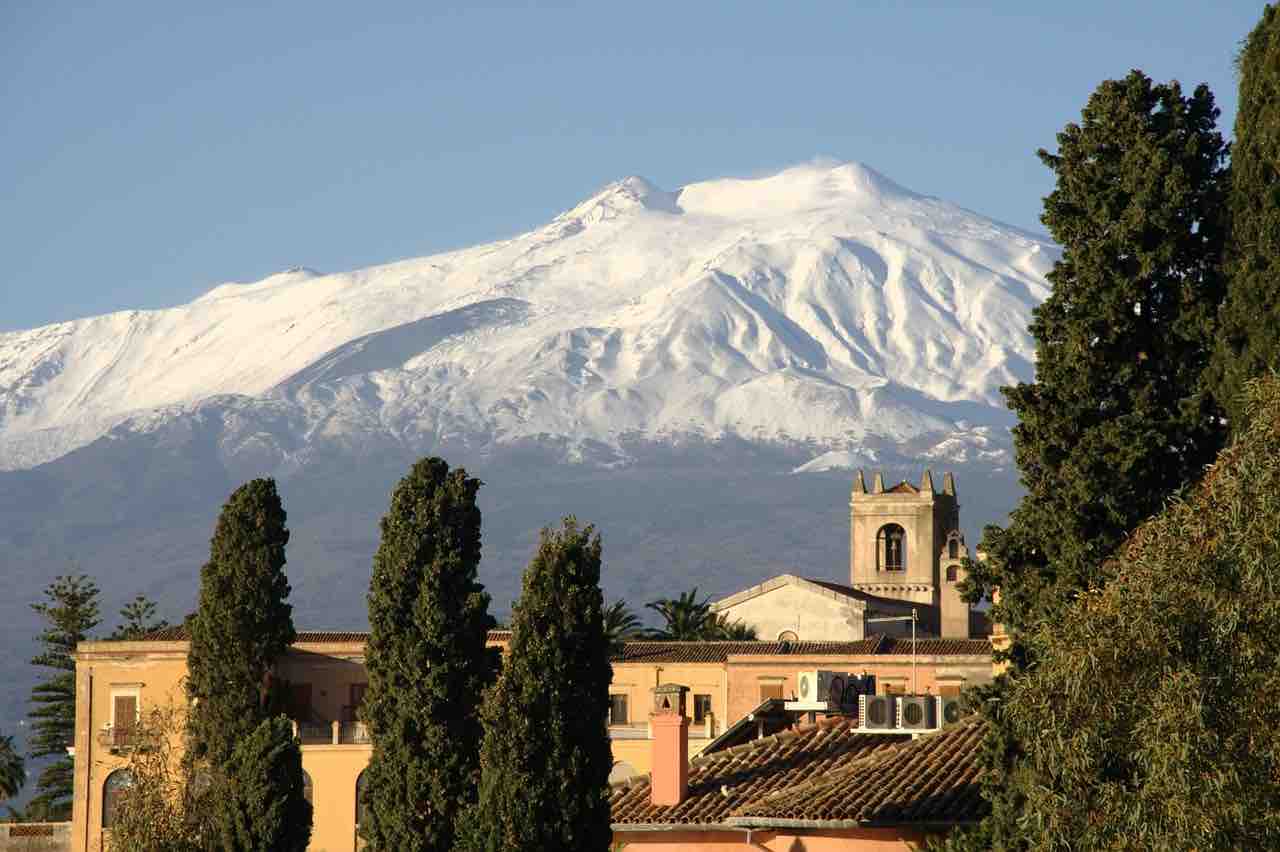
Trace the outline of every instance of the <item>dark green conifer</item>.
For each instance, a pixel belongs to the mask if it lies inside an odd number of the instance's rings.
[[[1004,529],[988,527],[982,545],[986,560],[970,562],[969,595],[1000,593],[992,617],[1011,629],[1014,684],[1035,654],[1040,628],[1060,625],[1073,599],[1108,582],[1106,563],[1129,532],[1160,509],[1171,493],[1200,475],[1224,443],[1225,429],[1208,389],[1207,369],[1224,288],[1221,272],[1226,145],[1215,127],[1218,111],[1206,86],[1185,97],[1177,83],[1156,84],[1136,70],[1123,80],[1103,82],[1089,99],[1079,124],[1069,124],[1058,136],[1059,152],[1039,154],[1056,175],[1056,188],[1045,200],[1044,222],[1064,252],[1049,276],[1053,294],[1035,312],[1031,330],[1037,342],[1036,381],[1003,391],[1020,422],[1014,429],[1016,459],[1026,493]],[[949,842],[956,849],[1025,849],[1024,827],[1038,816],[1026,810],[1029,793],[1044,781],[1026,758],[1025,731],[1010,724],[1011,701],[1033,699],[1000,681],[981,695],[991,727],[986,743],[984,783],[993,814],[975,830],[954,834]]]
[[[436,457],[417,462],[394,489],[389,510],[381,522],[381,542],[374,559],[369,598],[370,635],[366,651],[369,685],[361,712],[373,739],[373,754],[366,772],[369,802],[360,829],[372,851],[417,852],[453,849],[459,815],[475,798],[481,728],[478,712],[479,695],[493,677],[497,652],[486,648],[487,632],[495,622],[488,613],[489,597],[476,577],[481,553],[481,514],[475,499],[480,482]]]
[[[1212,366],[1216,394],[1227,412],[1234,431],[1246,427],[1240,392],[1244,380],[1280,368],[1280,8],[1267,4],[1260,20],[1247,38],[1238,57],[1239,94],[1231,156],[1232,184],[1230,193],[1231,233],[1227,247],[1226,266],[1229,283],[1228,293],[1220,315],[1220,335]]]
[[[1090,98],[1079,124],[1069,124],[1058,136],[1058,153],[1038,152],[1057,177],[1055,189],[1045,200],[1044,223],[1064,251],[1050,275],[1052,295],[1035,311],[1031,329],[1037,344],[1036,380],[1003,390],[1020,423],[1013,429],[1017,463],[1026,493],[1003,530],[989,528],[982,544],[988,561],[971,566],[972,587],[985,592],[999,587],[1001,598],[995,617],[1015,632],[1042,619],[1052,619],[1074,594],[1097,583],[1102,565],[1129,530],[1160,509],[1169,494],[1202,471],[1225,441],[1219,413],[1206,387],[1205,372],[1214,342],[1215,320],[1224,289],[1220,268],[1226,146],[1215,126],[1218,111],[1208,87],[1200,86],[1188,98],[1176,82],[1156,84],[1137,70],[1124,79],[1103,82]]]
[[[236,745],[225,767],[225,780],[220,782],[215,799],[217,846],[223,852],[305,852],[312,832],[312,804],[305,799],[300,746],[293,734],[291,721],[282,715],[262,721],[246,738]]]
[[[266,717],[264,689],[269,669],[296,639],[289,605],[286,601],[291,589],[284,572],[285,550],[289,537],[284,511],[273,479],[255,479],[238,488],[223,506],[211,542],[210,560],[201,570],[201,588],[197,611],[189,618],[190,642],[186,688],[193,705],[188,721],[190,760],[206,760],[217,769],[226,765],[236,744],[250,735]]]
[[[514,852],[536,849],[546,852],[598,852],[609,849],[611,839],[608,788],[612,759],[607,730],[608,690],[612,675],[600,587],[601,542],[590,525],[580,530],[572,517],[558,530],[543,529],[539,550],[525,572],[521,597],[513,608],[511,641],[501,675],[484,702],[485,734],[481,757],[483,774],[479,803],[472,817],[472,845],[487,852]]]
[[[41,820],[58,821],[70,819],[73,785],[73,762],[65,749],[74,742],[76,693],[74,652],[78,643],[89,638],[90,632],[100,623],[97,585],[86,574],[58,576],[45,590],[46,601],[31,605],[46,623],[37,640],[44,649],[31,661],[35,665],[53,670],[32,689],[31,734],[28,744],[30,758],[54,758],[39,773],[36,784],[36,794],[27,807],[27,813]]]
[[[156,616],[157,607],[156,603],[143,594],[137,594],[134,599],[124,605],[120,611],[122,623],[107,639],[114,641],[126,641],[138,639],[152,632],[169,626],[169,622]]]

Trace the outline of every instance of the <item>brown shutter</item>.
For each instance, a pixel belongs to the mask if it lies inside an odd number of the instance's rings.
[[[784,685],[781,681],[771,683],[760,683],[759,687],[760,693],[760,700],[763,701],[767,699],[779,699],[783,698],[783,691]]]
[[[137,695],[116,695],[114,699],[114,729],[121,732],[130,732],[135,728],[137,719]]]

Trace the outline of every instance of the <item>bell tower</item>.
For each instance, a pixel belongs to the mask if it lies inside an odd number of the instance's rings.
[[[925,470],[918,488],[905,480],[887,488],[881,474],[877,472],[870,489],[859,469],[851,493],[850,586],[873,596],[918,604],[922,627],[940,636],[968,638],[968,605],[961,602],[956,586],[963,577],[961,562],[967,553],[959,526],[959,508],[953,474],[945,474],[941,492],[936,492],[931,471]]]

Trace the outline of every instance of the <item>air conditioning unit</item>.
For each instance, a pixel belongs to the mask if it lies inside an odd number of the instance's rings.
[[[822,670],[810,670],[797,673],[797,701],[787,703],[787,709],[835,709],[841,707],[848,680],[848,673]]]
[[[932,730],[938,727],[936,716],[937,704],[934,696],[908,695],[899,697],[898,706],[898,728],[905,730],[917,731],[924,730]]]
[[[866,730],[893,730],[897,723],[896,696],[886,695],[860,695],[859,700],[859,721],[860,727]]]
[[[938,706],[938,720],[940,725],[948,725],[960,721],[964,715],[961,699],[958,697],[943,697],[939,696],[937,700]]]

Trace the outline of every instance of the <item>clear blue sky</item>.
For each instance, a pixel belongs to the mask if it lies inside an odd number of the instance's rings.
[[[981,4],[890,2],[679,2],[490,5],[481,2],[331,3],[142,2],[67,4],[46,0],[6,0],[0,11],[0,331],[110,311],[181,304],[224,280],[250,281],[295,264],[333,272],[505,237],[540,223],[613,179],[639,173],[667,188],[715,176],[760,174],[818,156],[862,161],[912,188],[1035,230],[1050,176],[1034,156],[1079,109],[1098,82],[1139,67],[1155,78],[1212,85],[1229,131],[1235,104],[1234,54],[1262,11],[1261,2],[993,2]]]

